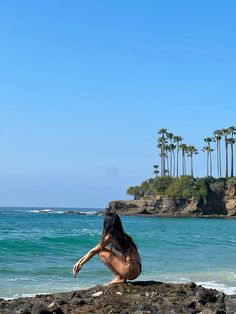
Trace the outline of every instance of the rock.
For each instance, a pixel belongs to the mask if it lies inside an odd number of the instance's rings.
[[[119,291],[115,293],[117,294],[115,295],[123,295],[123,293]]]
[[[229,314],[236,314],[236,296],[229,296],[226,300],[226,313]]]
[[[74,291],[66,293],[58,293],[50,295],[41,295],[31,298],[21,298],[17,300],[7,301],[2,301],[3,306],[0,311],[1,314],[12,314],[16,313],[21,314],[25,313],[36,314],[72,314],[83,313],[90,314],[99,313],[128,314],[132,313],[141,314],[156,313],[163,314],[176,313],[193,314],[197,313],[208,314],[215,314],[232,313],[236,312],[236,297],[228,296],[215,290],[210,289],[206,289],[193,283],[179,284],[173,284],[150,281],[138,281],[106,286],[96,286],[86,290]]]
[[[51,314],[53,313],[45,308],[40,308],[38,310],[34,310],[33,309],[32,314]]]
[[[70,303],[72,306],[81,306],[85,305],[86,302],[84,302],[86,301],[80,298],[75,297],[75,299],[74,297]]]
[[[27,302],[22,301],[24,300],[19,300],[17,303],[17,301],[13,303],[11,301],[10,305],[10,309],[11,309],[13,313],[18,314],[27,314],[31,313],[32,304]]]
[[[54,302],[53,301],[50,305],[49,303],[48,309],[49,311],[55,313],[55,314],[59,314],[63,313],[58,303]]]
[[[197,291],[196,295],[198,302],[204,305],[209,302],[216,302],[217,299],[215,291],[211,290],[204,290],[200,291]]]
[[[98,292],[92,294],[93,297],[98,297],[102,295],[104,293],[102,291],[98,291]]]

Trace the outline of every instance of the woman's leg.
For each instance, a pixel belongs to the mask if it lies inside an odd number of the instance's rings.
[[[115,274],[115,278],[110,282],[110,284],[117,283],[121,283],[126,281],[126,278],[124,277],[126,272],[125,268],[126,264],[124,262],[121,257],[120,257],[110,250],[105,248],[99,253],[99,256],[101,260],[106,266],[108,268]]]

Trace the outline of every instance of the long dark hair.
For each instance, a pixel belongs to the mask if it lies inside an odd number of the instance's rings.
[[[113,248],[118,251],[119,251],[123,254],[125,254],[133,250],[137,250],[137,248],[131,237],[125,233],[122,225],[120,217],[115,213],[109,212],[111,213],[106,213],[104,216],[103,228],[102,237],[102,241],[103,241],[106,235],[110,235],[111,244],[111,248]]]

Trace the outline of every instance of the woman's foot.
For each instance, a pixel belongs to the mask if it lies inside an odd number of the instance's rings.
[[[127,281],[128,280],[120,276],[116,276],[109,284],[110,286],[110,284],[114,284],[123,283]]]

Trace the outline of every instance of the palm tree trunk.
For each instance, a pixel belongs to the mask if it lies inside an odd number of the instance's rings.
[[[217,170],[218,178],[220,176],[219,165],[219,141],[217,138]]]
[[[168,153],[166,153],[166,157],[164,158],[166,158],[167,170],[168,176],[169,174],[169,158]]]
[[[179,162],[179,146],[177,142],[177,158],[176,171],[176,176],[178,179],[178,170],[179,164],[178,166]]]
[[[226,178],[228,178],[228,147],[227,138],[225,138],[225,151],[226,165]]]
[[[222,177],[222,173],[221,162],[221,144],[219,140],[219,176]]]
[[[172,176],[172,151],[170,148],[170,168],[169,175]]]
[[[175,154],[173,149],[173,176],[175,176]]]
[[[186,175],[186,163],[185,152],[184,155],[184,175]]]
[[[164,143],[162,144],[163,156],[163,176],[165,176],[165,156],[166,158],[165,154],[165,150]]]
[[[212,158],[211,151],[209,152],[210,166],[210,176],[212,176]]]
[[[190,158],[191,168],[191,175],[193,178],[193,158],[191,154]]]
[[[233,167],[233,158],[234,160],[233,155],[233,144],[232,142],[230,147],[231,151],[231,177],[233,177],[234,168]]]
[[[209,175],[209,152],[207,152],[207,178]]]

